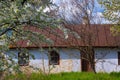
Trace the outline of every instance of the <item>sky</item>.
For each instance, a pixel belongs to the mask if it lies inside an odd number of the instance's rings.
[[[104,8],[96,1],[98,0],[95,0],[95,7],[96,11],[101,12],[105,11],[104,10]],[[58,5],[59,6],[61,2],[69,2],[71,0],[52,0],[53,2],[54,3]]]
[[[102,24],[106,23],[105,24],[108,23],[109,23],[109,21],[104,19],[104,16],[101,14],[104,12],[104,8],[96,1],[98,0],[95,0],[95,7],[93,15],[96,16],[94,20],[97,22],[95,23],[100,22],[98,19],[99,18],[101,18],[101,23],[104,23]],[[66,15],[66,19],[69,20],[74,19],[68,16],[72,15],[71,14],[71,11],[68,9],[71,7],[75,7],[70,5],[72,4],[69,2],[73,0],[53,0],[53,4],[54,3],[59,6],[61,6],[61,3],[64,3],[66,7],[67,6],[70,6],[68,8],[64,10],[64,13],[62,9],[60,12],[60,14],[65,14]],[[72,8],[73,12],[75,12],[75,8]],[[65,13],[65,11],[66,11],[66,12]]]

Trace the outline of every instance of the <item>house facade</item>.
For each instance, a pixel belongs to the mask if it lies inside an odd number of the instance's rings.
[[[76,49],[62,48],[57,48],[57,52],[56,50],[51,51],[53,55],[50,56],[54,59],[52,60],[50,60],[48,55],[50,54],[49,50],[47,49],[45,49],[41,51],[39,49],[33,48],[34,49],[29,49],[29,52],[34,55],[35,59],[30,58],[29,61],[30,62],[26,65],[26,63],[22,63],[22,67],[23,66],[34,66],[32,67],[40,69],[46,72],[56,73],[61,72],[75,72],[88,71],[87,66],[87,64],[83,65],[81,65],[85,62],[82,62],[81,57],[80,51]],[[112,71],[119,72],[120,70],[120,50],[116,48],[96,48],[94,49],[95,53],[95,59],[94,59],[96,63],[95,64],[95,70],[98,72],[114,72]],[[15,52],[17,57],[18,53],[20,52],[14,49],[10,50],[7,54]],[[16,63],[18,62],[18,58],[14,58],[14,59],[16,62]],[[57,54],[59,55],[54,55]],[[86,69],[83,69],[84,68]]]
[[[81,47],[92,46],[92,47],[94,54],[94,64],[96,72],[114,72],[112,71],[119,72],[120,70],[120,50],[119,46],[120,42],[120,36],[113,36],[111,32],[110,34],[110,26],[112,25],[94,25],[87,27],[80,28],[81,25],[77,25],[75,26],[67,26],[65,27],[70,29],[69,30],[73,29],[67,35],[67,39],[65,34],[65,39],[62,37],[64,36],[60,37],[60,36],[64,34],[59,30],[54,30],[57,31],[57,34],[62,34],[58,36],[54,35],[56,34],[51,34],[47,33],[48,31],[46,33],[43,31],[44,34],[54,41],[54,44],[50,45],[52,46],[48,46],[47,44],[42,44],[42,49],[33,45],[29,45],[29,47],[26,42],[19,42],[19,44],[17,44],[21,46],[21,48],[28,48],[28,53],[32,55],[34,55],[35,59],[32,59],[31,56],[24,54],[24,52],[21,53],[20,51],[16,50],[16,48],[11,46],[10,51],[9,51],[5,54],[9,55],[9,53],[15,53],[17,57],[12,58],[20,65],[23,66],[32,66],[32,67],[40,69],[45,72],[57,73],[60,72],[77,72],[86,71],[90,71],[90,69],[89,60],[83,59],[81,50],[79,48]],[[25,58],[29,60],[28,61],[24,61]],[[49,47],[53,47],[50,50]],[[21,55],[25,55],[23,56],[21,58]],[[77,38],[75,37],[73,36],[77,36]],[[90,34],[89,36],[87,35]],[[91,36],[93,37],[88,37]],[[86,54],[85,52],[84,54]]]

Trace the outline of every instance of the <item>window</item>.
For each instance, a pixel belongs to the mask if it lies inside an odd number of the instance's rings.
[[[29,63],[29,53],[27,53],[19,52],[18,55],[18,64],[21,66],[27,66]]]
[[[50,51],[50,53],[49,60],[50,58],[49,63],[51,65],[59,65],[59,55],[56,51],[52,50],[54,51]]]
[[[120,65],[120,52],[118,52],[118,65]]]

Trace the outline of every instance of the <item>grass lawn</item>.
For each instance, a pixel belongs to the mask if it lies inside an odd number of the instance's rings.
[[[60,73],[56,74],[44,75],[40,73],[33,73],[30,75],[21,74],[11,75],[6,77],[5,80],[120,80],[120,73],[117,73],[113,72],[109,74],[107,73],[99,73],[97,74],[85,72],[72,72],[68,73]]]

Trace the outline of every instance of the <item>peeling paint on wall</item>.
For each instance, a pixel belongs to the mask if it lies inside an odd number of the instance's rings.
[[[49,49],[45,49],[42,51],[37,50],[39,49],[30,49],[29,52],[34,55],[35,59],[30,58],[30,61],[29,66],[31,66],[35,68],[37,68],[43,71],[48,73],[49,72],[53,73],[64,72],[72,72],[70,71],[76,72],[81,71],[81,66],[80,51],[75,49],[61,48],[60,49],[59,47],[58,52],[60,56],[60,64],[58,65],[49,65],[48,50]],[[95,51],[95,60],[96,62],[95,67],[97,72],[109,72],[116,71],[116,72],[120,71],[120,65],[118,65],[118,56],[117,52],[120,51],[119,49],[105,48],[96,48],[94,49]],[[8,52],[7,53],[8,56],[10,52],[12,52],[16,53],[17,56],[18,51],[14,50],[11,50]],[[16,57],[13,57],[13,58],[17,63],[18,61]]]
[[[95,59],[97,62],[95,67],[97,72],[114,72],[112,71],[119,72],[120,70],[120,65],[118,65],[118,53],[119,49],[114,49],[116,48],[112,49],[114,48],[98,48],[94,50],[96,51],[95,52],[96,54]]]

